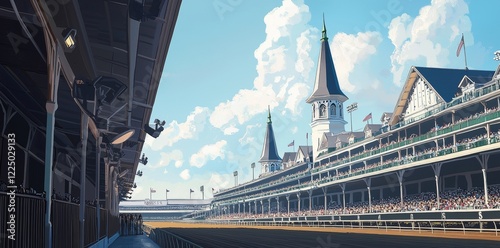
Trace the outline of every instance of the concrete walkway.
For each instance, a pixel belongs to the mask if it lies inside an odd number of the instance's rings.
[[[132,236],[121,236],[110,245],[109,248],[139,248],[137,247],[146,248],[160,248],[155,242],[150,239],[145,235],[134,235]]]

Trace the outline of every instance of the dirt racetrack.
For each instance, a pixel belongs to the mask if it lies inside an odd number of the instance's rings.
[[[500,248],[500,236],[495,236],[495,233],[486,233],[440,232],[429,232],[407,231],[372,229],[307,227],[249,226],[220,225],[177,222],[150,222],[146,224],[156,228],[162,228],[202,246],[206,248],[242,247],[246,248],[257,247],[276,248],[280,247],[293,248],[302,248],[306,247],[321,248],[373,248],[380,247],[395,248],[399,247],[408,248],[452,247],[477,248]]]

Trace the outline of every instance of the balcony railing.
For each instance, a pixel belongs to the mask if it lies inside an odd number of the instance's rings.
[[[445,148],[437,151],[433,151],[420,155],[403,158],[400,160],[380,165],[375,167],[349,173],[344,175],[325,178],[312,182],[310,181],[306,183],[289,187],[247,196],[247,198],[274,196],[294,190],[299,190],[311,187],[312,186],[321,187],[321,184],[327,183],[365,174],[387,169],[390,168],[428,159],[453,153],[480,147],[491,144],[500,142],[500,136],[497,136],[490,137],[489,140],[485,138],[464,144],[457,145],[454,149],[454,147]],[[225,202],[227,203],[239,202],[244,199],[240,197],[230,201]]]
[[[391,130],[406,126],[433,115],[451,107],[455,106],[459,104],[464,103],[476,98],[487,94],[499,89],[499,85],[500,81],[498,79],[496,82],[488,86],[483,88],[477,89],[470,94],[465,96],[453,99],[452,101],[447,103],[443,103],[437,106],[433,109],[426,112],[421,115],[409,119],[403,122],[400,122],[395,125],[391,126]],[[353,143],[346,146],[352,146],[357,143],[362,141],[366,138],[362,137],[360,138],[355,138]],[[328,149],[328,151],[319,153],[318,157],[334,152],[336,149],[332,150]],[[371,135],[374,137],[382,133],[383,132],[378,132]]]
[[[42,247],[45,242],[45,199],[38,196],[16,193],[15,198],[15,241],[11,241],[7,236],[1,236],[1,243],[6,245],[6,247]],[[80,247],[80,239],[79,205],[72,203],[53,199],[52,204],[51,220],[53,237],[52,236],[53,247]],[[86,206],[85,213],[85,230],[84,245],[87,246],[97,242],[100,238],[106,236],[106,228],[108,225],[110,235],[117,233],[119,228],[118,217],[110,216],[108,221],[106,217],[109,212],[104,209],[100,209],[100,225],[99,236],[97,233],[97,218],[96,207],[92,206]],[[10,215],[8,209],[10,198],[6,193],[0,191],[0,222],[5,224],[0,225],[0,232],[4,235],[9,235],[9,225],[5,225],[9,221]]]

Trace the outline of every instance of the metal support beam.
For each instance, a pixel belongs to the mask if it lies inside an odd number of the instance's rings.
[[[86,188],[86,164],[87,152],[88,130],[88,116],[82,112],[81,130],[82,134],[81,135],[81,161],[80,168],[81,172],[80,177],[80,204],[79,209],[80,231],[80,248],[84,248],[85,214],[85,208],[86,202],[85,204]]]

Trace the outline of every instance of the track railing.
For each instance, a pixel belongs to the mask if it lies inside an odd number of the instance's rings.
[[[427,220],[409,220],[403,219],[401,220],[350,220],[346,221],[342,220],[328,221],[320,220],[298,221],[254,221],[256,222],[220,220],[207,222],[216,225],[230,225],[243,226],[247,225],[256,226],[280,226],[303,227],[327,228],[329,227],[355,229],[380,229],[388,231],[390,230],[407,231],[418,231],[419,233],[423,231],[431,231],[431,233],[452,231],[457,232],[462,232],[465,234],[468,232],[491,233],[495,233],[495,236],[498,236],[500,225],[500,219],[492,220],[483,220],[479,219],[475,220],[435,220],[431,219]]]
[[[157,228],[152,228],[149,226],[144,225],[144,232],[149,234],[149,238],[155,242],[161,247],[166,247],[189,248],[202,248],[202,246],[196,244],[190,241],[185,239],[165,230]]]

